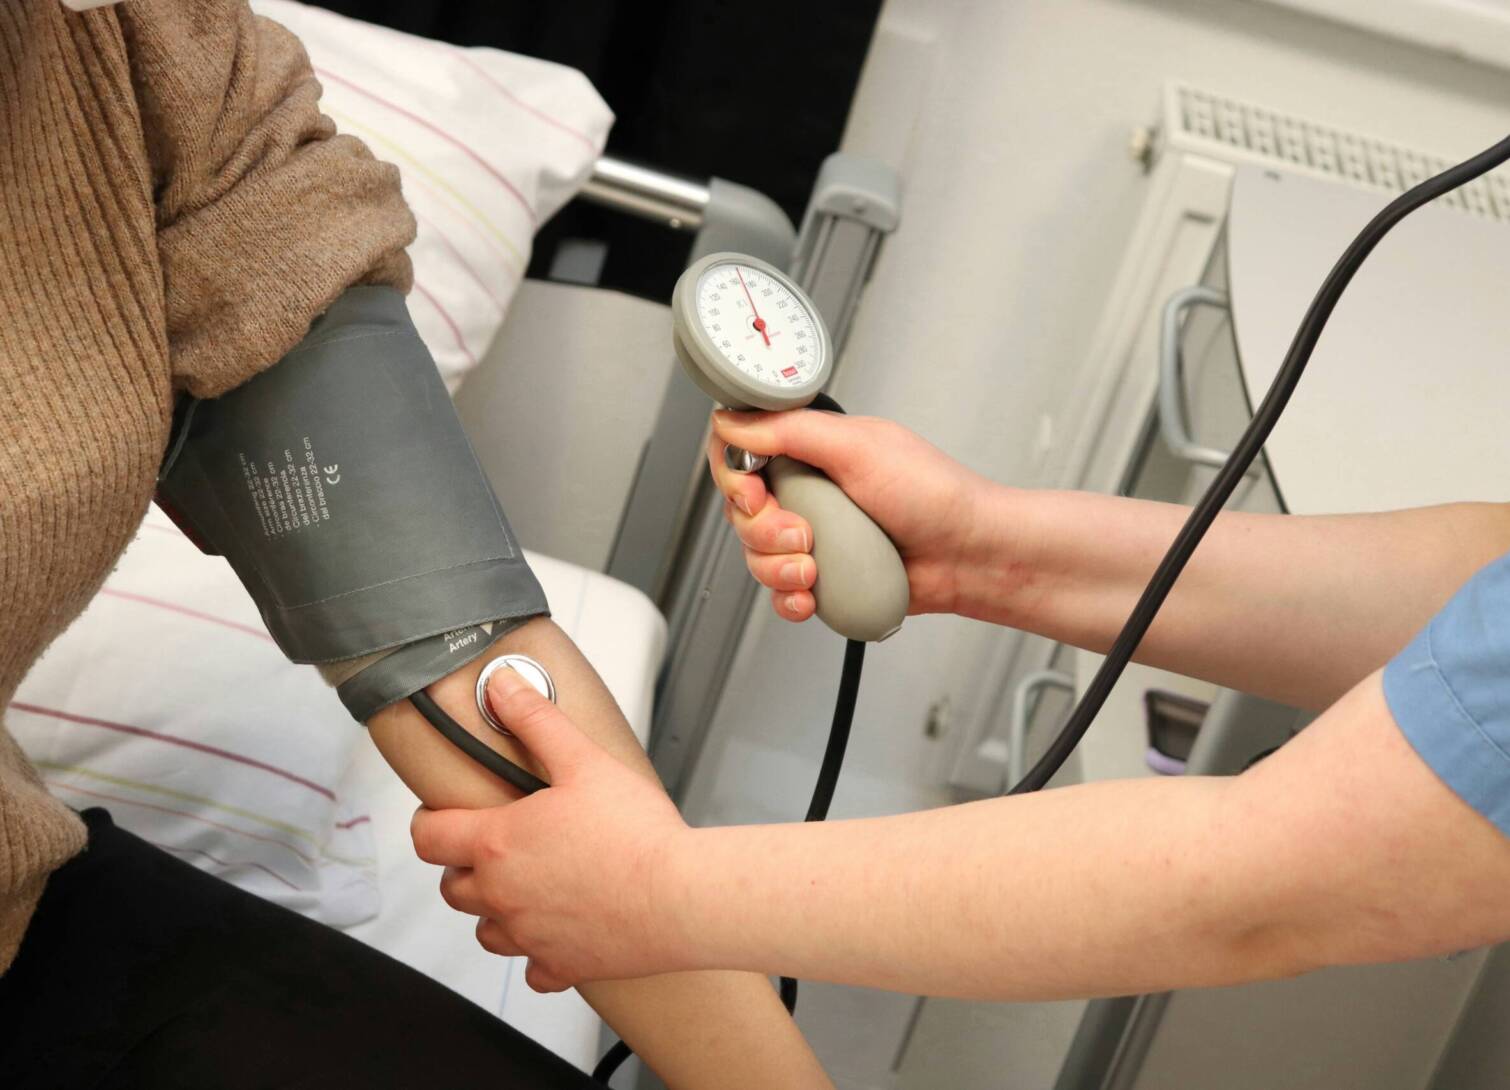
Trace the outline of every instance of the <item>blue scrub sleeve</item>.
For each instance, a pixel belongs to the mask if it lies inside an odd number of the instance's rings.
[[[1510,558],[1509,554],[1483,567],[1386,667],[1383,679],[1385,697],[1395,721],[1420,756],[1453,791],[1510,836]]]

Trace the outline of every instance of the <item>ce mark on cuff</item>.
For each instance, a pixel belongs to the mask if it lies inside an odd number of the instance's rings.
[[[306,462],[312,469],[317,467],[327,485],[335,486],[341,481],[340,463],[327,464],[321,464],[317,458],[314,449],[314,443],[310,436],[306,435],[302,439]]]

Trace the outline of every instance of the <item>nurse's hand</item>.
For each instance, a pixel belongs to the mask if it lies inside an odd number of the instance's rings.
[[[491,809],[418,810],[410,828],[418,857],[446,867],[440,886],[443,898],[456,910],[479,917],[477,939],[484,948],[501,956],[528,956],[527,981],[537,991],[559,991],[588,980],[621,980],[690,967],[676,963],[680,947],[669,934],[670,905],[660,903],[662,863],[691,832],[669,798],[651,778],[633,770],[582,733],[570,719],[512,671],[502,669],[492,677],[487,696],[496,715],[537,760],[551,786],[512,804]]]
[[[785,620],[804,621],[815,612],[812,586],[821,575],[812,556],[813,530],[803,518],[781,508],[760,474],[737,474],[724,466],[723,448],[730,444],[761,455],[784,454],[824,471],[890,536],[902,556],[910,582],[910,613],[959,612],[969,573],[1010,555],[1010,546],[989,523],[996,507],[986,499],[998,486],[964,467],[912,432],[891,421],[808,410],[779,413],[716,412],[707,454],[714,481],[725,498],[725,513],[744,546],[747,565],[756,579],[771,590],[774,608]]]

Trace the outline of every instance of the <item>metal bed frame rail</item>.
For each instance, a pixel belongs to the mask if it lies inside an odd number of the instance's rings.
[[[597,161],[580,195],[585,200],[661,224],[674,230],[695,231],[701,228],[712,194],[710,184],[604,155]]]
[[[756,596],[738,545],[721,518],[721,506],[701,464],[709,417],[708,399],[675,369],[663,392],[655,426],[630,489],[606,572],[643,590],[668,617],[668,650],[658,686],[650,748],[653,762],[674,798],[683,798]],[[823,163],[799,233],[775,201],[752,189],[717,177],[702,181],[610,157],[600,158],[581,194],[584,200],[694,236],[689,261],[719,250],[748,253],[789,271],[813,299],[829,327],[838,359],[883,240],[900,222],[900,184],[893,170],[873,160],[837,153]]]

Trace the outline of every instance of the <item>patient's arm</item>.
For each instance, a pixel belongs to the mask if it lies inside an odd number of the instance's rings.
[[[734,972],[694,972],[584,985],[579,992],[670,1087],[825,1087],[830,1084],[766,978],[758,975]],[[651,765],[607,689],[573,643],[549,619],[536,618],[501,639],[491,653],[430,687],[431,694],[461,723],[515,761],[534,768],[524,751],[482,724],[473,694],[477,673],[497,653],[525,653],[545,665],[556,682],[560,706],[600,744],[650,779],[656,779]],[[486,808],[517,798],[517,793],[463,755],[403,701],[376,714],[369,724],[374,742],[399,775],[429,808]],[[625,888],[623,896],[635,896],[642,891]]]

